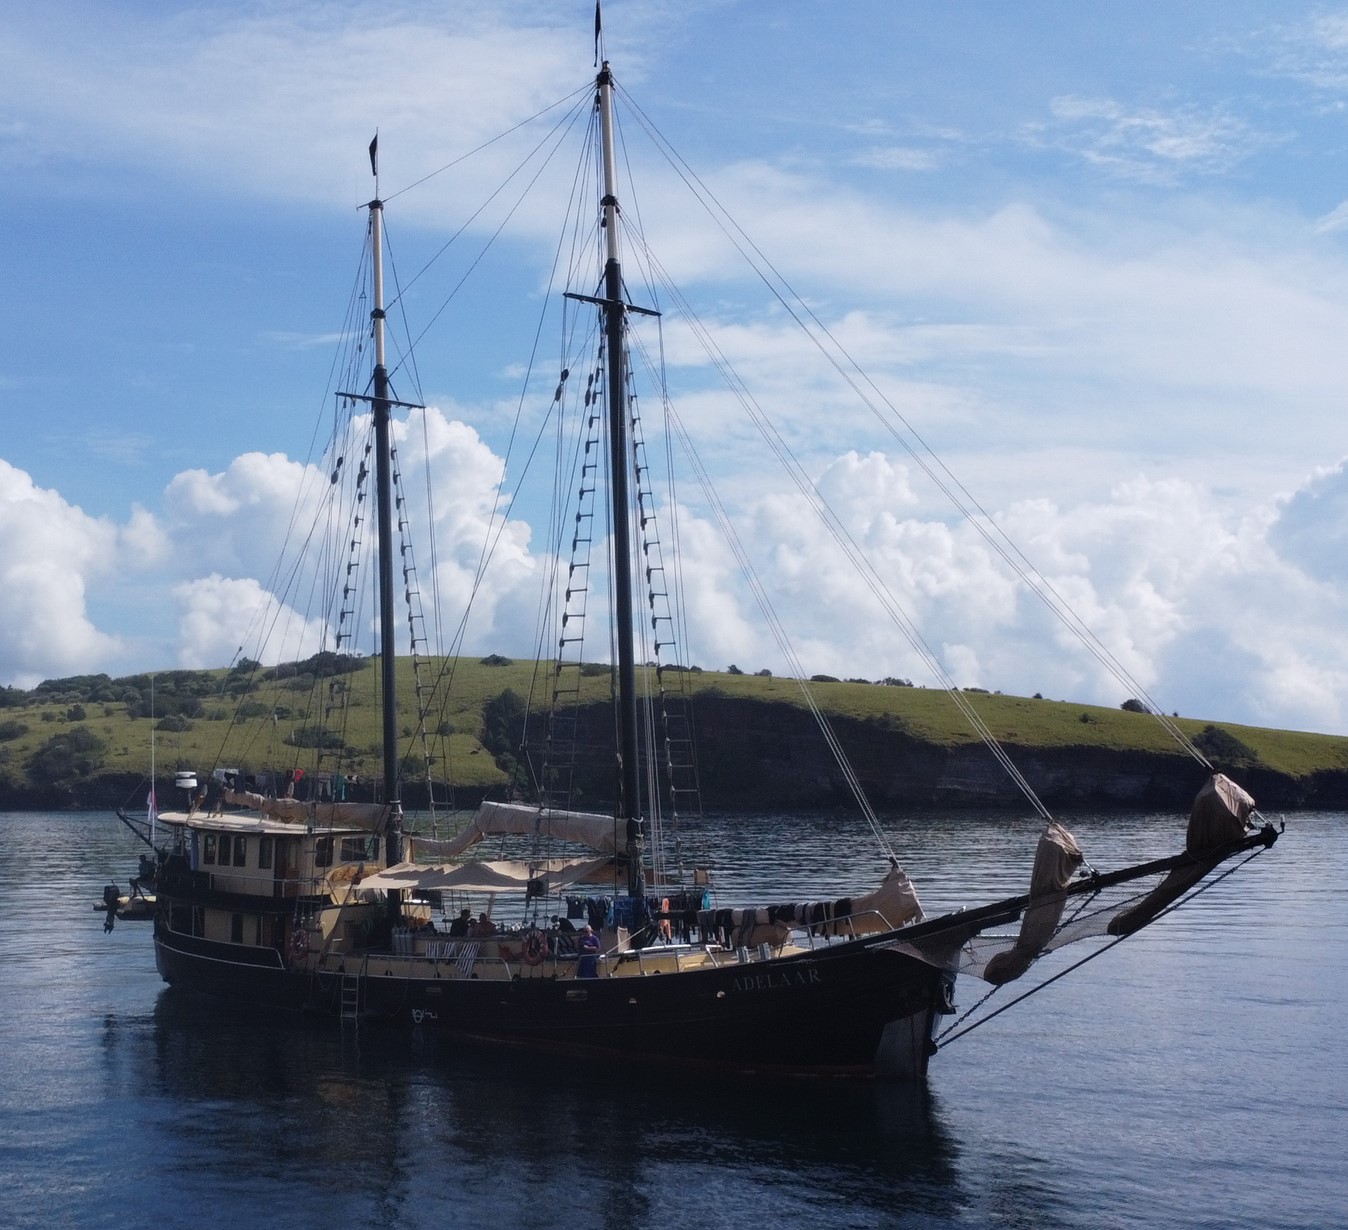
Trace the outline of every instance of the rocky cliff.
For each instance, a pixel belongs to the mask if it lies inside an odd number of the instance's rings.
[[[705,807],[712,810],[813,808],[852,804],[850,791],[810,712],[793,705],[703,694],[696,701],[698,762]],[[868,798],[876,808],[961,807],[1023,808],[1026,802],[1013,781],[981,742],[949,746],[925,742],[885,723],[833,716],[830,724]],[[1005,749],[1038,796],[1052,809],[1118,808],[1187,810],[1207,771],[1183,752],[1159,753],[1069,745],[1023,748],[1011,743]],[[1257,765],[1218,765],[1244,784],[1264,807],[1348,807],[1348,771],[1326,771],[1298,779]],[[609,799],[612,769],[592,756],[576,777],[588,807]],[[594,707],[578,725],[582,744],[602,746],[602,734],[613,722],[608,707]]]

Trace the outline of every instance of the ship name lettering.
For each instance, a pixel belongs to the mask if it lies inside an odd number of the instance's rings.
[[[768,990],[816,984],[822,982],[818,969],[809,969],[774,973],[761,973],[753,975],[735,977],[731,987],[736,991]]]

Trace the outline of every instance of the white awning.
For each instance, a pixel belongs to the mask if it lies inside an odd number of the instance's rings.
[[[360,889],[477,892],[493,892],[523,889],[532,882],[538,882],[542,893],[546,894],[582,879],[607,865],[608,858],[559,860],[558,859],[529,862],[505,860],[433,865],[401,863],[360,880]]]

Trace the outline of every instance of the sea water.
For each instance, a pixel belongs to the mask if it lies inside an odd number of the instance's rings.
[[[722,1079],[459,1045],[406,1030],[253,1016],[190,1001],[164,987],[154,971],[148,924],[122,922],[108,935],[92,907],[110,873],[125,886],[139,851],[111,814],[6,814],[0,846],[0,1226],[317,1226],[610,1228],[791,1227],[1348,1227],[1348,1060],[1340,1037],[1348,1003],[1348,815],[1294,813],[1276,847],[1181,910],[938,1053],[921,1089],[858,1081]],[[679,839],[690,861],[710,865],[721,905],[865,891],[887,868],[866,825],[854,815],[724,816],[686,825]],[[884,828],[931,913],[1025,890],[1037,829],[1032,819],[946,815],[886,818]],[[1180,816],[1066,817],[1093,864],[1102,869],[1175,852],[1183,842]],[[1049,973],[1089,951],[1089,941],[1039,963]],[[961,1009],[983,990],[967,980],[958,989]]]

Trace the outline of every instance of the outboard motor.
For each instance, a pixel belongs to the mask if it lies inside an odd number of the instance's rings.
[[[115,883],[110,883],[104,888],[102,897],[105,907],[105,916],[104,929],[105,933],[111,932],[114,927],[121,896],[120,887]]]

